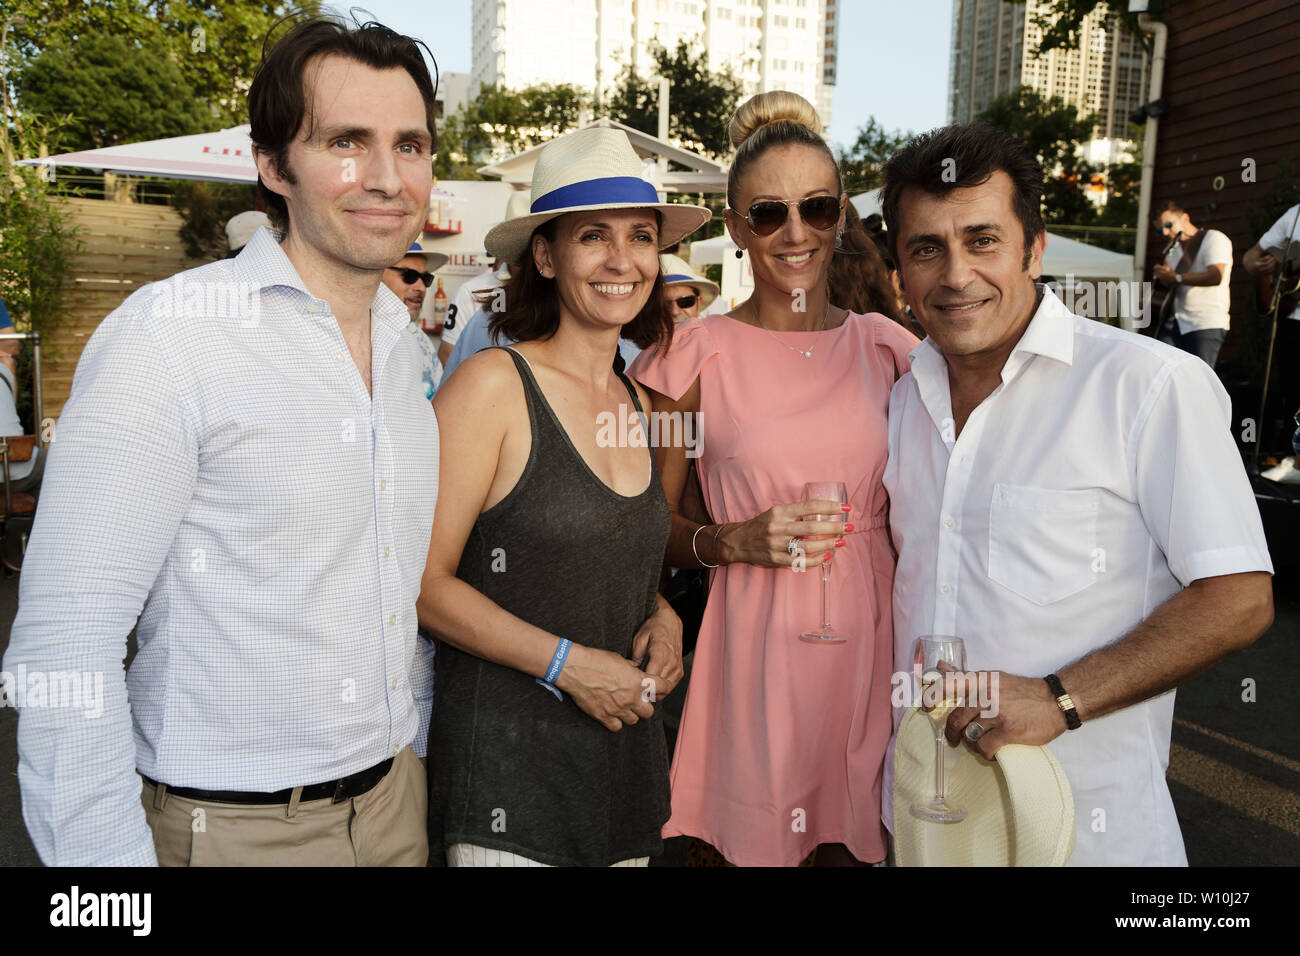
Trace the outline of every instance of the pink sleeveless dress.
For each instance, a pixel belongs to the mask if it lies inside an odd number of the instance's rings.
[[[722,314],[678,325],[667,355],[656,348],[642,353],[628,371],[644,385],[675,400],[700,379],[702,453],[696,462],[705,503],[715,522],[746,521],[776,504],[800,500],[806,481],[844,481],[849,491],[851,533],[835,556],[830,580],[830,623],[851,638],[844,644],[815,645],[798,640],[799,633],[820,627],[820,571],[733,564],[714,570],[671,771],[672,812],[663,836],[692,835],[708,841],[735,865],[795,866],[820,843],[844,843],[859,861],[879,862],[886,854],[886,836],[881,822],[882,766],[891,731],[892,614],[890,600],[895,561],[887,527],[888,499],[881,480],[888,453],[888,400],[896,375],[906,372],[915,337],[885,316],[851,314],[837,330],[772,334]],[[808,359],[783,345],[814,352]]]

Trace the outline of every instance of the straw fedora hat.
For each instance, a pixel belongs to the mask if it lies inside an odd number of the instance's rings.
[[[933,724],[920,708],[911,708],[904,717],[897,736],[894,770],[893,814],[896,863],[900,866],[1064,866],[1075,846],[1074,799],[1065,773],[1053,754],[1042,746],[1004,745],[990,762],[963,745],[948,753],[951,769],[947,771],[946,788],[949,801],[969,812],[965,820],[955,823],[935,823],[917,819],[908,811],[912,803],[925,801],[933,793],[935,749]]]
[[[543,148],[534,168],[528,214],[496,224],[485,237],[485,248],[492,256],[518,263],[529,246],[531,235],[538,226],[565,213],[605,209],[644,208],[657,210],[661,215],[660,248],[674,244],[700,227],[712,217],[708,208],[693,205],[661,203],[655,188],[641,177],[641,164],[625,133],[614,128],[590,127],[554,139]]]
[[[664,276],[664,285],[668,287],[684,285],[695,287],[701,294],[701,310],[706,309],[717,297],[720,291],[718,286],[711,281],[694,273],[688,264],[676,255],[668,254],[660,254],[661,270]]]

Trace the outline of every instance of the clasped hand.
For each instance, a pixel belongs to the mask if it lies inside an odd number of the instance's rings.
[[[623,727],[654,716],[654,704],[668,695],[684,675],[682,663],[682,625],[674,611],[665,602],[642,624],[634,638],[631,660],[610,651],[574,644],[557,682],[558,689],[570,695],[579,708],[611,731],[617,732]],[[644,657],[644,670],[637,665]]]

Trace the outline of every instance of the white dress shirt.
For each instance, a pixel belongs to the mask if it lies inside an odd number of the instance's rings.
[[[894,588],[895,670],[910,673],[915,638],[926,633],[963,637],[969,670],[997,670],[1041,678],[1125,636],[1167,599],[1198,578],[1272,569],[1258,512],[1231,432],[1229,397],[1206,364],[1187,352],[1071,314],[1049,290],[1001,372],[1002,383],[972,412],[960,435],[954,438],[947,366],[939,347],[927,339],[911,354],[911,371],[893,387],[890,409],[890,458],[883,478],[891,498],[891,530],[899,556]],[[1070,865],[1186,865],[1183,843],[1165,779],[1174,701],[1172,691],[1068,730],[1048,745],[1064,767],[1075,797],[1077,842]],[[892,747],[884,792],[892,793]]]
[[[24,816],[40,857],[50,865],[152,864],[156,856],[140,802],[140,773],[173,786],[270,792],[344,777],[394,756],[426,730],[432,648],[418,638],[415,605],[430,538],[438,475],[437,422],[420,380],[421,353],[409,332],[406,307],[381,284],[372,303],[372,399],[327,303],[310,294],[269,230],[260,230],[240,255],[143,287],[104,320],[81,355],[69,401],[59,419],[21,584],[20,607],[4,663],[7,672],[83,671],[103,675],[103,711],[98,718],[72,707],[22,707],[18,735]],[[138,621],[138,653],[124,679],[122,663],[128,634]]]

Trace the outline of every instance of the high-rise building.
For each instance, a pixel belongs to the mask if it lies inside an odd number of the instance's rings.
[[[1091,152],[1100,162],[1114,161],[1127,133],[1129,113],[1144,102],[1150,64],[1139,37],[1123,28],[1119,20],[1103,4],[1086,17],[1075,48],[1053,50],[1040,56],[1036,51],[1042,36],[1035,17],[1051,5],[1038,0],[1017,3],[1006,0],[954,0],[950,73],[949,122],[969,122],[993,99],[1025,84],[1045,97],[1057,96],[1077,108],[1080,114],[1098,117]]]
[[[599,93],[611,89],[626,62],[643,74],[648,72],[651,40],[671,48],[682,38],[699,45],[711,70],[731,69],[741,81],[746,95],[782,88],[802,94],[817,107],[825,126],[830,126],[831,93],[835,80],[837,0],[474,0],[472,74],[475,85],[493,83],[515,88],[536,83],[570,83]]]

